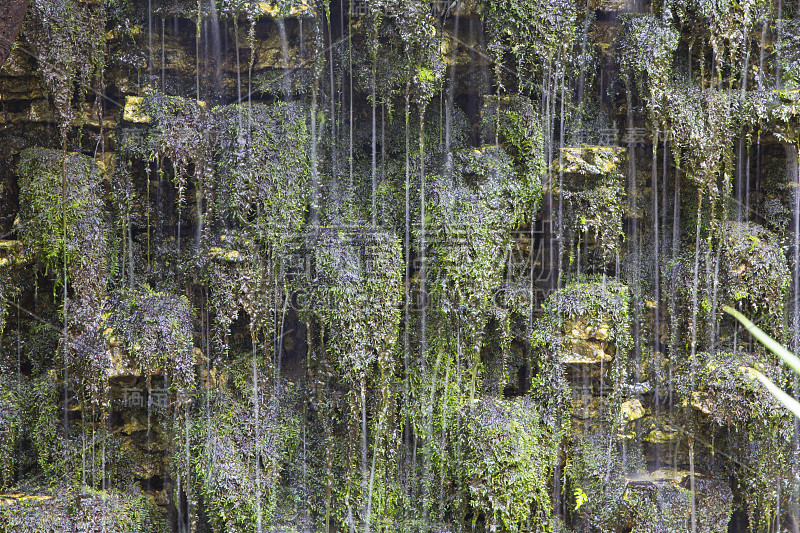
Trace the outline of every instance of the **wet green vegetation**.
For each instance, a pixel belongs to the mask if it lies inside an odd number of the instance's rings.
[[[0,73],[0,337],[0,531],[356,532],[784,532],[800,528],[797,422],[755,378],[797,397],[797,377],[724,309],[735,308],[792,351],[800,347],[800,5],[790,0],[610,0],[308,1],[32,0],[18,41]]]

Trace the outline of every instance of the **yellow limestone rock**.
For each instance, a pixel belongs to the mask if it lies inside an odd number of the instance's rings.
[[[620,417],[622,423],[627,423],[645,416],[645,411],[639,399],[634,398],[624,401],[621,405]]]
[[[147,420],[135,414],[131,414],[129,418],[125,422],[122,427],[122,432],[128,435],[140,431],[145,431],[148,429]]]
[[[0,505],[5,505],[17,503],[27,500],[39,501],[48,500],[53,500],[52,496],[32,495],[27,495],[19,493],[11,493],[9,494],[0,494]]]
[[[621,156],[625,149],[621,147],[611,146],[604,146],[582,145],[575,147],[566,147],[562,149],[561,156],[561,166],[555,169],[568,173],[586,175],[601,175],[616,172]]]
[[[123,120],[135,123],[150,123],[150,118],[142,109],[143,98],[138,96],[127,96],[125,102],[123,113]]]
[[[681,470],[675,470],[663,468],[650,473],[650,475],[654,481],[666,481],[676,484],[682,484],[683,480],[691,475],[691,471]]]
[[[626,483],[626,487],[622,497],[624,501],[629,502],[636,499],[637,494],[644,490],[661,485],[666,484],[682,491],[686,490],[681,485],[682,481],[690,475],[690,471],[676,470],[660,469],[653,472],[642,471],[625,477]],[[695,474],[696,477],[705,477],[699,474]]]
[[[315,12],[307,0],[303,0],[299,5],[291,6],[288,13],[283,13],[283,16],[294,17],[311,17],[315,16]],[[278,17],[281,13],[279,6],[275,3],[261,1],[257,3],[262,13],[273,17]]]
[[[671,428],[665,428],[663,429],[655,429],[651,431],[643,437],[643,441],[653,444],[662,444],[671,442],[679,438],[680,434],[677,430],[673,431],[670,431]]]
[[[591,339],[603,341],[608,340],[610,326],[605,323],[601,323],[598,325],[588,325],[586,317],[581,317],[568,324],[565,332],[570,336],[577,339],[587,340]]]
[[[142,108],[144,98],[139,96],[126,96],[125,105],[123,111],[123,120],[128,122],[144,124],[151,122],[151,117],[144,112]],[[206,109],[206,102],[201,100],[195,101],[202,109]]]
[[[619,418],[619,432],[617,436],[624,439],[633,439],[636,434],[632,431],[627,432],[625,431],[629,423],[643,417],[645,414],[645,410],[640,400],[635,398],[627,400],[621,404],[621,408]]]
[[[561,362],[567,364],[595,364],[603,362],[608,362],[612,360],[612,356],[605,352],[605,343],[600,341],[586,340],[571,338],[565,340],[564,348],[561,354]]]
[[[211,258],[226,262],[240,262],[242,259],[242,257],[238,250],[233,249],[229,249],[222,247],[218,247],[214,246],[209,249],[209,254]]]
[[[0,268],[11,267],[24,264],[30,260],[25,257],[23,249],[22,242],[17,240],[0,240]]]
[[[706,414],[711,414],[714,410],[714,403],[706,393],[699,391],[693,391],[692,396],[691,405],[696,409]]]

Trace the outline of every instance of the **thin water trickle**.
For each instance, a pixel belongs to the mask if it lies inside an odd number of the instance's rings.
[[[404,370],[403,374],[404,390],[404,402],[410,402],[410,357],[411,347],[410,338],[411,319],[410,315],[412,303],[411,299],[413,287],[412,282],[413,268],[411,260],[411,246],[410,194],[411,190],[410,177],[410,138],[409,129],[410,103],[409,88],[407,83],[405,99],[405,170],[404,204],[405,210],[404,233],[404,273],[405,283],[404,306],[403,335],[404,344],[403,357]],[[408,453],[411,447],[411,425],[409,415],[406,413],[404,423],[404,460],[408,461]]]
[[[254,429],[254,435],[253,450],[256,492],[255,495],[256,519],[256,527],[257,533],[263,533],[262,491],[261,482],[260,449],[260,423],[261,419],[260,410],[259,389],[258,364],[256,347],[257,343],[256,335],[251,332],[252,352],[252,376],[253,384],[252,388],[253,392],[253,417],[252,422]]]
[[[152,0],[148,0],[147,8],[148,38],[148,76],[148,84],[153,84],[153,66],[154,62],[153,57],[153,41],[152,34],[153,30],[152,25]]]
[[[640,327],[641,329],[641,307],[642,289],[640,277],[641,270],[641,247],[640,243],[637,198],[637,159],[636,142],[631,137],[628,143],[628,208],[633,215],[630,221],[630,235],[629,239],[632,244],[633,277],[627,282],[631,285],[632,299],[631,297],[633,337],[633,346],[635,366],[635,379],[636,383],[641,383],[642,356]],[[626,122],[628,131],[634,131],[634,109],[632,80],[628,79],[626,85]]]
[[[289,53],[289,47],[285,21],[284,17],[280,16],[276,19],[279,32],[281,53],[283,72],[281,76],[283,81],[284,100],[288,102],[292,100],[293,73],[291,69]]]
[[[213,69],[204,69],[211,72],[213,76],[210,85],[215,93],[221,90],[223,61],[222,40],[222,32],[216,2],[213,1],[209,3],[210,10],[208,19],[204,25],[204,30],[206,35],[205,42],[205,50],[206,52],[205,63],[208,64],[209,59],[213,61]]]
[[[660,269],[661,261],[660,263],[659,205],[658,194],[658,144],[659,130],[655,129],[653,135],[653,144],[651,180],[651,190],[653,198],[653,236],[654,240],[653,247],[654,299],[654,324],[652,344],[653,348],[653,354],[660,353],[660,333],[661,319],[660,312],[661,304]],[[657,411],[659,402],[658,378],[656,379],[654,395],[654,401]]]
[[[371,214],[373,227],[377,226],[377,169],[376,165],[377,153],[376,124],[376,110],[377,102],[376,87],[377,83],[376,76],[377,50],[377,29],[373,23],[372,47],[376,50],[372,54],[371,77],[371,183],[372,187],[371,202]]]
[[[165,19],[162,15],[161,20],[161,92],[166,94],[167,89],[166,86],[166,57],[165,34]]]
[[[348,2],[347,36],[348,82],[349,100],[348,100],[349,122],[349,150],[348,154],[349,172],[349,184],[348,195],[351,195],[351,201],[355,200],[354,179],[354,170],[353,166],[354,162],[354,135],[353,80],[353,70],[352,29],[353,2]],[[344,11],[342,11],[342,19],[344,19]]]

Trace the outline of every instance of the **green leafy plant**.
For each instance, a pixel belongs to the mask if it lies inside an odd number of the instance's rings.
[[[510,401],[490,399],[480,399],[463,406],[462,410],[469,422],[462,427],[457,437],[462,455],[459,462],[463,469],[462,483],[473,511],[473,521],[483,516],[488,529],[512,532],[525,530],[526,523],[530,530],[548,531],[552,505],[549,482],[558,442],[554,417],[545,417],[532,402],[525,400]]]
[[[574,510],[577,511],[583,504],[587,502],[589,498],[587,494],[579,487],[574,490],[574,494],[576,503]]]

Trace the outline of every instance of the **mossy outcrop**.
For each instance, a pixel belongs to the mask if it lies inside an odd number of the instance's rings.
[[[96,530],[123,531],[511,531],[609,532],[790,530],[799,523],[795,424],[746,376],[755,367],[790,390],[786,375],[744,330],[721,314],[723,304],[735,305],[794,350],[800,338],[796,271],[800,12],[794,2],[558,0],[358,1],[32,0],[25,25],[0,73],[0,373],[0,519],[0,530]]]

